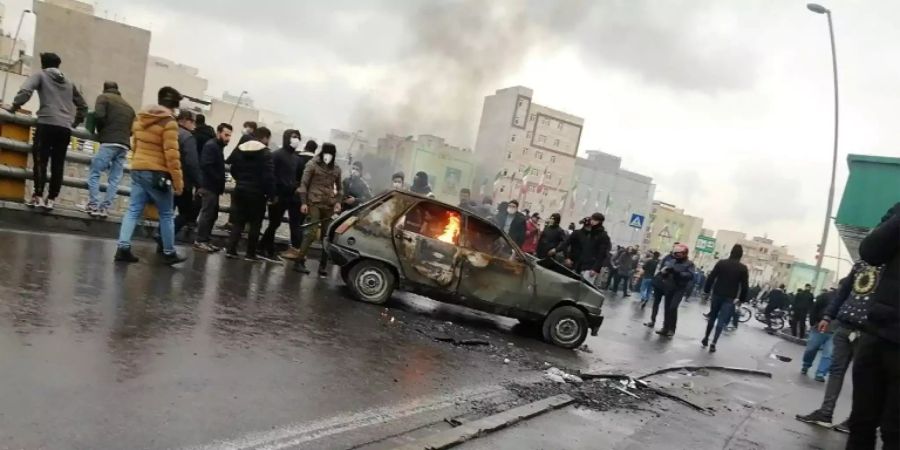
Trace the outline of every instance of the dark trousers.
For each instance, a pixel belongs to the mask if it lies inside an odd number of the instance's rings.
[[[853,402],[849,423],[850,435],[848,439],[846,450],[876,449],[876,429],[880,427],[884,450],[900,448],[900,346],[868,333],[862,333],[857,344],[853,372]]]
[[[807,328],[806,323],[806,317],[805,315],[801,317],[799,316],[792,316],[790,323],[791,331],[793,336],[799,338],[805,338]]]
[[[614,277],[613,284],[613,293],[617,292],[620,284],[621,283],[623,291],[623,295],[628,295],[629,275],[621,275],[617,273],[610,276]]]
[[[264,195],[255,193],[239,192],[237,191],[232,194],[232,226],[227,247],[227,253],[236,254],[239,241],[245,225],[249,225],[246,253],[247,257],[255,257],[262,222],[265,215],[266,207],[266,199]]]
[[[844,378],[853,358],[856,341],[852,342],[850,340],[851,329],[839,325],[833,334],[832,342],[833,346],[832,359],[827,380],[823,402],[819,410],[824,413],[829,417],[832,417],[836,404],[842,389]]]
[[[47,182],[47,173],[48,161],[50,166],[49,188],[48,199],[54,199],[59,195],[65,168],[65,159],[71,136],[71,128],[42,124],[36,125],[32,154],[33,166],[34,195],[43,196],[44,187]]]
[[[197,219],[201,205],[195,196],[194,187],[186,185],[181,195],[175,197],[175,206],[178,212],[174,222],[174,229],[176,236],[180,231],[186,225],[195,223]]]
[[[733,299],[719,296],[713,296],[704,339],[708,339],[715,326],[715,333],[713,339],[713,345],[717,342],[723,330],[734,314],[735,308]]]
[[[260,243],[261,250],[268,254],[274,254],[275,250],[274,245],[275,233],[282,222],[284,213],[288,212],[288,220],[290,235],[290,243],[292,248],[299,248],[302,244],[302,231],[300,228],[303,222],[304,216],[300,211],[301,206],[299,201],[294,199],[294,195],[280,195],[276,203],[268,207],[269,220],[267,227]]]
[[[198,189],[198,197],[200,206],[199,211],[199,215],[197,221],[197,234],[196,241],[202,243],[209,243],[213,227],[218,217],[219,207],[219,195],[205,189]]]
[[[664,308],[664,314],[663,331],[673,334],[675,331],[677,323],[678,309],[684,294],[684,290],[680,289],[674,291],[664,293],[658,290],[654,290],[654,303],[651,318],[651,322],[655,323],[658,310],[661,302]]]

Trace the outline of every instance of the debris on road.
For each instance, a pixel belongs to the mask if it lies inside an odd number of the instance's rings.
[[[545,372],[545,377],[553,381],[560,383],[573,383],[578,384],[583,382],[582,378],[565,372],[555,367],[552,367]]]

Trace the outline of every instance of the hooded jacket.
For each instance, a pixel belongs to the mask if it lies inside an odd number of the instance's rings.
[[[739,261],[743,255],[743,248],[739,245],[734,245],[728,259],[721,260],[717,262],[707,278],[704,287],[704,292],[708,294],[712,291],[714,296],[730,299],[738,299],[742,302],[746,302],[748,297],[749,289],[749,275],[747,267]]]
[[[273,152],[273,159],[276,191],[279,196],[284,197],[291,197],[300,179],[297,174],[301,159],[290,145],[290,137],[297,131],[293,130],[286,130],[283,135],[283,144],[281,148]]]
[[[233,150],[226,161],[230,166],[230,172],[235,181],[235,192],[260,195],[269,198],[273,198],[275,193],[275,181],[272,154],[265,144],[257,140],[249,140]]]
[[[47,68],[30,76],[23,84],[14,99],[11,110],[15,112],[30,99],[36,89],[40,100],[40,104],[37,114],[37,123],[41,124],[58,126],[67,128],[74,127],[82,123],[87,113],[88,107],[80,93],[58,68]]]
[[[896,345],[900,345],[900,202],[890,209],[881,224],[871,231],[862,241],[859,248],[861,259],[872,266],[881,266],[881,276],[871,294],[872,302],[865,323],[867,329],[871,329],[878,336]]]
[[[309,161],[305,168],[297,191],[302,203],[322,207],[334,207],[343,196],[341,177],[341,169],[335,163],[333,159],[331,163],[326,165],[321,156],[331,153],[325,148],[319,155]]]
[[[142,170],[164,172],[170,175],[176,193],[183,192],[184,182],[180,159],[178,135],[179,128],[169,109],[159,105],[150,105],[140,112],[132,127],[134,139],[133,156],[131,164],[131,170]]]
[[[574,269],[579,272],[590,270],[600,272],[610,252],[611,246],[611,241],[603,225],[588,229],[583,227],[572,233],[559,249],[562,252],[574,263]]]
[[[198,124],[193,132],[197,144],[198,154],[198,158],[202,157],[202,151],[208,141],[216,139],[216,134],[215,129],[211,126],[207,124],[200,125]]]
[[[192,132],[179,126],[178,134],[178,139],[180,155],[180,160],[184,177],[185,186],[192,188],[202,185],[202,177],[198,155],[197,142]]]
[[[539,258],[543,258],[547,257],[550,250],[555,249],[561,245],[566,239],[568,237],[564,230],[557,224],[547,225],[541,233],[539,238],[536,255]]]
[[[226,181],[225,170],[224,145],[220,143],[218,139],[212,139],[207,141],[200,153],[201,182],[200,187],[219,195],[224,193]]]
[[[97,97],[95,104],[94,118],[100,144],[117,144],[131,148],[131,129],[136,115],[134,109],[122,97],[118,89],[110,88]]]
[[[416,173],[412,184],[410,188],[411,192],[427,196],[432,193],[432,189],[428,181],[428,177],[427,173],[421,171]]]

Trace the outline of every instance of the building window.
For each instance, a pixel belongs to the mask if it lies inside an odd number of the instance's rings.
[[[535,120],[535,114],[533,113],[529,115],[529,119],[528,120],[532,122]]]
[[[551,155],[550,161],[551,163],[555,163],[556,161],[556,157],[555,155]]]
[[[515,142],[516,140],[516,135],[514,134],[512,134],[510,140],[511,138],[511,142]],[[517,123],[518,125],[518,121],[517,119]]]
[[[528,149],[526,146],[522,151],[522,155],[526,155],[528,150]]]
[[[502,194],[505,190],[505,187],[503,186],[500,187],[500,191]]]
[[[503,169],[502,176],[508,176],[508,171],[507,169]]]
[[[516,125],[520,125],[520,119],[519,117],[515,117],[514,120],[514,124]]]
[[[535,155],[537,158],[537,159],[542,160],[543,158],[543,153],[541,151],[537,151],[536,150]]]
[[[560,120],[557,124],[557,128],[560,130],[563,130],[564,126],[563,122],[561,121]]]
[[[546,118],[542,119],[542,124],[546,126],[549,126],[550,124],[550,120],[549,118]]]
[[[554,141],[554,145],[555,147],[559,147],[560,141],[559,139],[555,139]]]
[[[519,99],[518,101],[518,105],[520,108],[523,104],[525,102],[521,99]]]
[[[533,175],[537,175],[538,173],[538,169],[534,168],[531,169],[531,174]]]
[[[531,139],[532,137],[532,131],[527,131],[526,135],[526,139]]]
[[[538,143],[546,143],[546,136],[544,135],[539,135],[538,138]]]
[[[507,159],[511,159],[511,154],[512,156],[511,152],[508,152]]]

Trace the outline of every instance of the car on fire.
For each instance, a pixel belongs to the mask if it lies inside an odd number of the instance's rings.
[[[522,252],[500,228],[472,212],[429,198],[402,191],[389,191],[339,216],[326,231],[325,248],[330,258],[341,267],[342,278],[357,300],[381,305],[388,300],[395,289],[410,291],[438,300],[513,318],[541,329],[545,340],[560,347],[573,348],[581,346],[589,331],[595,336],[603,321],[601,310],[605,298],[598,290],[578,275],[551,259],[537,259]]]

